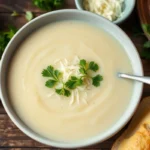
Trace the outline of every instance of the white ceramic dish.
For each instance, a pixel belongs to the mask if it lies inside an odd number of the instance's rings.
[[[123,11],[121,17],[120,16],[117,20],[113,21],[113,23],[118,24],[122,23],[124,21],[129,17],[133,10],[135,6],[136,0],[125,0],[124,2]],[[84,0],[75,0],[75,2],[77,9],[82,10],[84,10],[82,2]]]
[[[53,22],[64,20],[72,20],[72,19],[86,22],[93,25],[103,29],[107,32],[113,37],[123,46],[126,53],[130,59],[133,68],[134,74],[143,76],[143,72],[141,62],[138,54],[135,47],[132,43],[131,41],[121,29],[106,19],[92,13],[84,11],[72,10],[59,10],[61,11],[56,11],[45,14],[38,17],[28,23],[20,29],[10,42],[6,48],[4,53],[2,57],[0,71],[0,96],[5,109],[11,119],[16,125],[20,130],[21,130],[27,135],[33,139],[47,145],[64,148],[74,148],[86,146],[100,142],[101,142],[109,138],[119,131],[129,120],[132,116],[138,105],[142,92],[143,84],[138,82],[135,82],[134,87],[133,94],[129,104],[126,110],[120,119],[116,122],[117,123],[105,132],[104,133],[86,140],[72,143],[64,142],[60,141],[56,141],[52,139],[48,139],[34,132],[27,126],[21,120],[17,115],[13,109],[10,103],[7,91],[7,73],[10,61],[11,58],[17,48],[18,45],[30,34],[36,29],[40,28],[40,27]],[[119,64],[119,59],[118,62]]]

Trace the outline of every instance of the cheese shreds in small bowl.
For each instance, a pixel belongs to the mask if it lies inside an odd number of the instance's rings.
[[[124,0],[83,0],[83,6],[85,10],[90,11],[97,14],[102,16],[106,18],[111,21],[114,21],[120,17],[121,17],[123,10]]]

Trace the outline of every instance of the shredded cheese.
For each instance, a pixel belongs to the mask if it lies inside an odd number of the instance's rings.
[[[123,6],[124,0],[83,0],[83,3],[84,9],[95,13],[100,15],[106,18],[111,21],[113,21],[120,17],[122,13]]]
[[[62,72],[63,72],[63,74],[62,79],[64,83],[69,80],[70,77],[73,76],[81,76],[80,72],[79,71],[79,67],[80,69],[79,64],[80,60],[78,56],[75,56],[73,60],[74,61],[69,61],[66,59],[57,59],[54,63],[55,67]],[[72,105],[76,102],[78,104],[80,104],[82,102],[85,104],[87,104],[86,97],[87,99],[87,93],[85,91],[89,89],[89,81],[85,81],[86,85],[79,87],[78,87],[74,90],[71,91],[71,96],[70,103],[68,104]],[[57,88],[61,88],[60,86],[62,85],[57,85]],[[47,96],[50,97],[54,95],[52,94],[50,95]]]
[[[66,59],[64,59],[60,60],[60,59],[55,61],[55,65],[58,65],[56,66],[62,73],[63,71],[63,79],[61,79],[65,82],[69,80],[68,79],[72,76],[80,76],[79,68],[79,64],[80,58],[79,60],[78,56],[74,56],[76,57],[72,60],[74,61],[69,61]]]

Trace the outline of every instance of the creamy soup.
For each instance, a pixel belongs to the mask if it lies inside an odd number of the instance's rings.
[[[102,133],[110,128],[118,121],[125,111],[128,105],[132,95],[133,86],[133,82],[117,78],[117,71],[121,72],[132,73],[132,67],[128,57],[118,42],[101,29],[92,26],[82,22],[72,21],[65,21],[49,24],[39,29],[33,33],[20,45],[13,58],[10,66],[8,78],[8,88],[10,99],[15,110],[19,117],[22,119],[24,123],[37,133],[47,138],[64,141],[74,141],[87,139]],[[84,59],[89,62],[93,61],[97,63],[100,69],[96,73],[92,72],[91,74],[99,74],[103,76],[103,81],[101,81],[100,86],[95,87],[91,84],[88,88],[80,87],[71,91],[71,95],[67,97],[56,93],[54,88],[48,88],[45,84],[48,78],[42,76],[42,72],[47,66],[51,65],[62,72],[67,68],[76,72],[78,71],[78,64],[81,59]],[[66,80],[74,73],[68,71],[68,74],[64,76],[64,80]]]

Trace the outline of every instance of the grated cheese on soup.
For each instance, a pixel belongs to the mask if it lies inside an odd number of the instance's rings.
[[[79,71],[79,62],[80,60],[78,56],[75,56],[72,62],[67,60],[68,59],[58,59],[55,61],[55,65],[57,65],[57,66],[62,73],[63,71],[63,75],[62,77],[63,82],[64,82],[68,81],[71,76],[81,76],[81,75]],[[71,93],[72,97],[71,95],[70,105],[74,104],[76,102],[78,104],[80,104],[80,102],[84,102],[82,103],[87,104],[86,97],[87,99],[87,94],[85,90],[88,89],[90,89],[90,85],[87,83],[86,82],[86,86],[78,87],[74,90],[71,91]],[[53,93],[49,95],[47,96],[50,97],[54,95],[54,93]],[[59,84],[58,87],[59,89]]]

